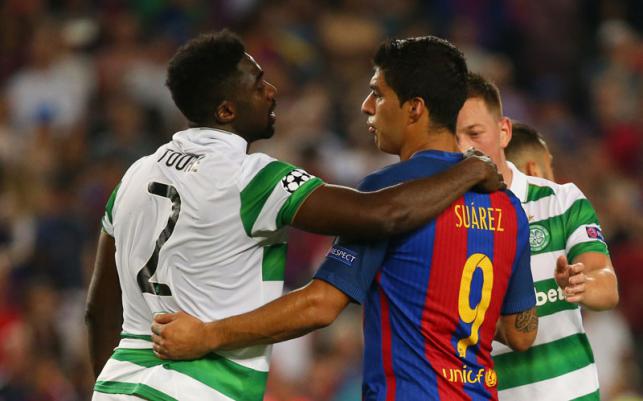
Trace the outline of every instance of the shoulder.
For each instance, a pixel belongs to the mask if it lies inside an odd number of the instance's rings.
[[[564,207],[569,207],[577,200],[586,198],[582,191],[573,183],[560,184],[541,178],[528,176],[528,201],[538,201],[545,200],[545,201],[557,203]]]

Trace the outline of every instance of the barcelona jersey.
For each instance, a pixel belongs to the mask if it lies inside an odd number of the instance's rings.
[[[348,243],[339,239],[314,277],[328,282],[364,306],[364,364],[363,399],[368,401],[497,400],[497,379],[490,354],[497,321],[501,314],[513,314],[533,308],[535,301],[530,265],[529,226],[519,200],[509,191],[490,194],[467,193],[429,223],[411,233],[368,244]],[[462,160],[462,154],[430,150],[416,153],[411,159],[395,164],[368,176],[361,185],[361,190],[372,191],[403,182],[436,174],[445,170]]]

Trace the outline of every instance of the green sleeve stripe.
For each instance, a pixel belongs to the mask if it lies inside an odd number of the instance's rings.
[[[252,229],[265,203],[280,180],[291,171],[295,170],[295,167],[287,163],[277,161],[273,161],[267,165],[255,175],[248,185],[241,191],[241,217],[245,232],[249,236],[251,236]]]
[[[284,281],[287,249],[287,244],[277,244],[264,247],[263,250],[264,251],[262,265],[262,281]]]
[[[178,400],[160,391],[146,385],[138,383],[133,383],[110,381],[97,381],[94,388],[96,392],[111,394],[120,394],[137,396],[145,400],[154,401],[178,401]]]
[[[537,305],[540,304],[537,308],[537,313],[538,317],[542,317],[566,310],[578,309],[578,305],[573,303],[568,302],[564,299],[560,299],[559,287],[555,279],[547,279],[535,283]],[[550,295],[555,301],[550,301]]]
[[[599,223],[593,208],[587,199],[577,199],[566,212],[560,215],[543,220],[531,222],[530,227],[533,231],[535,226],[545,229],[549,236],[549,241],[547,245],[540,249],[531,249],[532,255],[562,250],[566,249],[567,239],[582,225],[594,224],[598,225]]]
[[[596,391],[574,399],[570,401],[600,401],[600,390],[596,390]]]
[[[106,215],[108,218],[110,223],[113,223],[113,219],[112,212],[116,196],[119,188],[120,188],[121,182],[119,182],[113,190],[109,198],[105,207],[105,211]]]
[[[548,196],[554,195],[554,192],[552,188],[545,186],[540,186],[529,184],[528,187],[527,202],[534,201],[541,199]]]
[[[584,199],[579,199],[573,203],[569,209],[564,213],[567,232],[567,236],[569,236],[582,225],[594,224],[599,225],[599,222],[595,212],[591,204],[588,200],[583,198]]]
[[[553,378],[580,369],[593,363],[594,361],[588,339],[584,333],[576,334],[548,343],[534,346],[523,352],[512,352],[494,357],[495,366],[498,376],[498,391]]]
[[[258,371],[241,365],[215,354],[210,354],[200,359],[185,361],[172,361],[162,360],[156,357],[151,349],[127,349],[117,348],[111,358],[121,361],[129,362],[146,368],[161,365],[168,369],[184,374],[237,401],[262,401],[267,380],[268,372]]]
[[[321,179],[315,177],[306,182],[293,193],[284,204],[280,210],[277,217],[277,223],[279,228],[291,224],[292,220],[294,217],[300,206],[303,202],[313,191],[324,183]]]
[[[581,254],[589,252],[596,252],[604,254],[609,255],[609,252],[607,246],[604,242],[598,240],[581,243],[574,245],[567,254],[567,256],[569,263],[573,263],[574,258]]]

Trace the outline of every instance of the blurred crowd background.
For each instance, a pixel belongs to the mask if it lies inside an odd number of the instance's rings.
[[[185,125],[164,85],[166,64],[177,47],[198,33],[229,27],[239,33],[278,91],[277,133],[273,139],[252,146],[252,151],[261,151],[303,167],[330,182],[351,185],[372,170],[397,160],[376,151],[359,110],[371,75],[371,56],[383,38],[433,34],[451,39],[466,55],[470,68],[494,80],[501,89],[506,115],[539,128],[551,146],[558,182],[575,181],[597,209],[620,281],[621,301],[616,311],[587,314],[585,320],[597,361],[604,400],[642,400],[643,327],[643,2],[635,0],[388,0],[276,1],[242,0],[0,0],[0,401],[88,401],[93,383],[83,319],[85,291],[91,272],[100,220],[107,197],[128,166],[139,157],[152,152]],[[361,310],[353,306],[330,328],[276,347],[266,400],[274,401],[350,401],[360,399],[361,343]],[[293,289],[307,282],[330,244],[329,238],[292,231],[286,285]]]

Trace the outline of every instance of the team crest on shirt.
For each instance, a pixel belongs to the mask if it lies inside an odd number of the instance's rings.
[[[531,251],[537,252],[542,250],[549,244],[551,236],[549,232],[544,226],[538,224],[530,225],[530,234],[529,239],[530,247]]]
[[[284,189],[290,193],[294,193],[298,188],[306,182],[311,179],[311,175],[303,170],[299,169],[295,169],[288,174],[282,178],[281,182]]]

